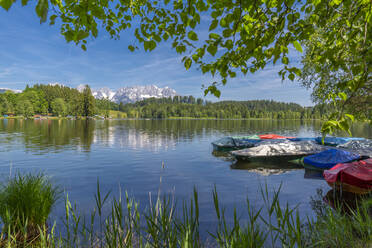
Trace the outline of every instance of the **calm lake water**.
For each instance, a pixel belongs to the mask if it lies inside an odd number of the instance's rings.
[[[212,199],[212,191],[215,185],[222,203],[228,210],[236,206],[243,219],[247,196],[257,209],[263,203],[260,194],[260,187],[267,184],[270,190],[277,188],[282,184],[281,200],[293,206],[299,205],[302,216],[313,213],[309,203],[319,187],[326,192],[330,190],[325,181],[315,175],[309,175],[304,169],[291,165],[236,163],[228,157],[212,153],[211,142],[223,136],[271,133],[294,136],[318,136],[321,123],[316,121],[240,120],[104,120],[100,121],[46,120],[11,120],[2,119],[0,123],[0,172],[4,181],[10,172],[21,171],[44,172],[48,175],[69,194],[69,198],[76,203],[82,212],[87,212],[94,207],[94,195],[98,178],[103,192],[112,190],[112,194],[117,195],[120,187],[136,198],[142,209],[146,208],[149,201],[149,191],[154,197],[161,188],[162,194],[174,194],[180,206],[182,201],[191,197],[194,185],[199,193],[201,223],[206,227],[213,226],[215,216]],[[354,136],[372,138],[372,130],[368,125],[358,124],[352,130]],[[63,215],[63,201],[59,201],[52,215],[58,219]],[[162,184],[158,183],[162,177]]]

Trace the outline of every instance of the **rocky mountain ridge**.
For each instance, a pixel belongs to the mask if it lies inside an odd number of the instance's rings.
[[[105,98],[117,103],[132,103],[143,100],[149,98],[162,98],[173,97],[179,94],[175,90],[168,87],[161,88],[155,85],[147,85],[143,86],[134,86],[124,87],[114,91],[106,87],[96,90],[92,90],[93,96],[98,99],[103,99]]]

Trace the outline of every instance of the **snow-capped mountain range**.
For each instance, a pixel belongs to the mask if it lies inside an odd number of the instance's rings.
[[[98,89],[93,89],[92,92],[93,96],[98,99],[103,99],[105,98],[114,102],[118,103],[122,102],[123,103],[132,103],[143,100],[147,98],[162,98],[173,97],[178,95],[176,91],[168,87],[161,88],[154,85],[147,85],[143,86],[136,86],[124,87],[119,89],[115,91],[110,89],[106,87]],[[84,90],[84,85],[80,85],[76,88],[80,91]]]
[[[97,99],[107,99],[114,102],[118,103],[122,102],[123,103],[132,103],[143,100],[149,98],[162,98],[173,97],[178,95],[176,91],[168,87],[161,88],[155,85],[147,85],[143,86],[132,86],[119,88],[118,90],[112,90],[109,88],[105,87],[98,89],[92,89],[93,96]],[[12,91],[15,93],[19,93],[23,90],[17,90],[5,88],[0,88],[0,93],[3,93],[8,90]],[[80,84],[75,88],[81,92],[85,89],[85,84]],[[49,83],[49,85],[53,85],[66,86],[59,83]]]

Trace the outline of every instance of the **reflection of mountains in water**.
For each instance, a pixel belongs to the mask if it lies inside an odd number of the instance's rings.
[[[127,147],[134,149],[147,149],[152,151],[167,150],[176,146],[176,141],[175,137],[171,137],[160,134],[153,133],[139,132],[133,129],[123,129],[115,127],[111,127],[112,131],[108,134],[109,136],[105,139],[101,139],[101,142],[110,141],[110,145],[116,144],[122,148]],[[97,135],[101,136],[102,134],[98,133]]]
[[[128,122],[122,125],[119,125],[120,122],[116,121],[106,121],[97,122],[93,143],[97,144],[101,144],[112,147],[114,146],[122,148],[139,149],[146,149],[152,151],[156,151],[172,149],[176,146],[177,137],[172,133],[165,135],[164,132],[155,131],[148,130],[144,128],[139,128],[137,129],[131,125],[124,125],[129,123]]]

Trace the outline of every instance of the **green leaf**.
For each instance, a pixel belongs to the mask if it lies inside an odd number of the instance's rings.
[[[49,19],[50,21],[50,25],[54,25],[55,24],[55,20],[57,17],[57,15],[52,15],[52,17],[51,15]]]
[[[218,20],[214,19],[216,20],[213,20],[209,28],[209,32],[210,31],[214,30],[217,26],[218,24]]]
[[[208,93],[211,93],[218,98],[219,98],[221,94],[220,89],[219,91],[215,85],[212,85],[208,87],[204,92],[205,97]]]
[[[0,0],[0,6],[2,7],[7,11],[9,10],[12,5],[15,1],[16,0]]]
[[[149,42],[149,50],[151,51],[156,48],[156,42],[152,40],[150,41]]]
[[[216,40],[220,39],[220,35],[219,35],[215,33],[210,33],[209,36],[210,39],[215,39]]]
[[[296,75],[300,77],[302,75],[302,71],[300,69],[296,68],[295,67],[294,71]]]
[[[37,14],[40,19],[41,24],[42,23],[46,21],[49,8],[49,5],[48,0],[39,0],[35,8]]]
[[[188,37],[190,40],[197,41],[198,39],[198,38],[197,34],[193,31],[192,30],[188,32]]]
[[[346,118],[347,117],[352,121],[356,120],[355,119],[355,117],[353,115],[349,114],[345,114]]]
[[[282,63],[286,65],[290,62],[289,61],[288,57],[284,56],[283,58],[282,56]]]
[[[299,42],[297,41],[295,41],[292,43],[293,45],[296,49],[298,51],[302,53],[303,51],[303,50]]]
[[[161,37],[158,35],[154,35],[153,38],[155,41],[159,43],[160,41],[161,43]]]
[[[128,48],[132,53],[135,49],[135,47],[131,45],[129,45]]]
[[[292,73],[291,72],[288,76],[288,78],[292,81],[294,81],[295,75]]]
[[[186,51],[186,47],[184,45],[180,45],[176,47],[176,48],[177,53],[181,53],[180,54]]]
[[[166,33],[164,33],[163,36],[164,41],[167,41],[169,37],[170,36]]]
[[[213,45],[209,45],[207,49],[208,52],[213,56],[216,54],[217,50],[217,46],[216,46],[212,44]]]
[[[85,52],[87,50],[86,45],[82,44],[81,47]]]
[[[187,58],[184,63],[184,65],[187,71],[191,66],[192,64],[192,60],[189,58]]]
[[[333,0],[330,2],[330,6],[338,5],[343,1],[341,0]]]
[[[338,93],[338,95],[340,98],[341,99],[344,101],[346,101],[347,97],[346,93],[343,92],[339,92],[341,93]]]
[[[350,135],[350,128],[349,124],[345,119],[344,121],[340,121],[338,124],[339,128],[344,131],[348,132]]]

